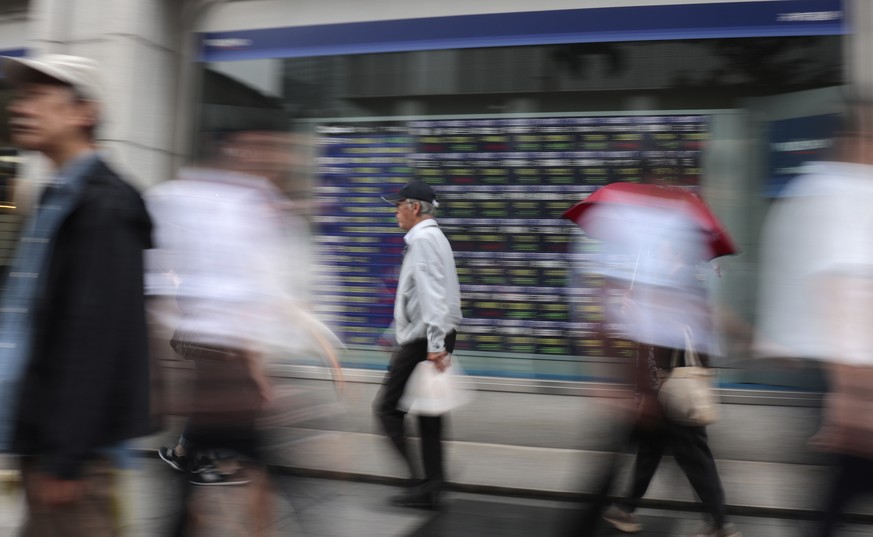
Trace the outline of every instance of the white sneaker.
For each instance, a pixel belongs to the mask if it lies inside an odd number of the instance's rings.
[[[635,514],[627,512],[615,506],[611,506],[602,513],[602,518],[618,530],[627,533],[636,533],[642,531],[642,526]]]

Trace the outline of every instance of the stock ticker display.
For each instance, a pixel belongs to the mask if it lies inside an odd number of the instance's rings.
[[[584,274],[584,263],[597,253],[597,242],[586,238],[572,222],[561,219],[562,212],[601,186],[616,181],[640,182],[646,175],[693,188],[700,180],[701,151],[708,136],[708,117],[700,115],[586,117],[404,121],[390,122],[324,123],[317,126],[319,177],[316,239],[322,271],[315,289],[318,311],[348,346],[376,346],[392,322],[395,287],[405,241],[394,217],[394,208],[379,197],[395,191],[413,177],[432,185],[439,195],[438,221],[453,246],[461,287],[464,318],[456,349],[465,351],[553,355],[615,356],[628,354],[628,344],[602,337],[601,282]]]

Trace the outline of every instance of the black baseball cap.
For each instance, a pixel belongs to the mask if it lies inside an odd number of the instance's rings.
[[[436,194],[432,188],[421,180],[412,180],[400,189],[397,193],[383,196],[382,199],[389,203],[393,204],[406,199],[413,199],[436,204],[437,200]]]

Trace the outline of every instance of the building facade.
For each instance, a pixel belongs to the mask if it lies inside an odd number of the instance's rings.
[[[467,339],[463,342],[470,370],[486,374],[571,378],[608,376],[610,358],[627,350],[609,347],[594,335],[599,314],[590,303],[597,289],[576,280],[575,264],[588,247],[558,211],[603,183],[654,173],[701,193],[739,243],[743,255],[719,260],[711,285],[724,322],[736,332],[725,338],[725,365],[741,365],[733,381],[804,386],[808,379],[747,367],[744,342],[754,321],[758,236],[765,212],[781,185],[814,150],[825,148],[829,118],[838,111],[848,88],[873,97],[873,7],[865,0],[588,0],[582,8],[573,0],[545,0],[532,9],[525,0],[446,1],[421,4],[396,0],[117,0],[109,4],[88,0],[0,0],[0,52],[15,55],[57,51],[94,57],[105,65],[110,88],[107,119],[99,134],[111,157],[141,189],[168,179],[196,148],[199,127],[253,111],[248,91],[280,102],[307,147],[312,188],[288,185],[313,198],[324,211],[313,216],[316,244],[322,246],[322,268],[331,269],[316,290],[322,314],[357,352],[349,363],[377,367],[381,358],[367,353],[389,322],[391,275],[380,270],[395,263],[399,238],[387,213],[374,217],[377,191],[416,175],[446,189],[445,225],[462,257],[459,267],[466,292]],[[4,176],[0,262],[8,255],[18,215],[26,209],[29,192],[15,177],[40,177],[43,165],[6,149],[0,156]]]

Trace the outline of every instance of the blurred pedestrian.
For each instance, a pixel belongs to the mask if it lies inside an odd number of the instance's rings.
[[[178,179],[157,185],[146,194],[147,205],[155,220],[156,250],[149,253],[149,294],[175,296],[181,315],[170,343],[180,355],[195,362],[195,379],[191,403],[191,419],[179,447],[169,453],[172,462],[181,461],[186,443],[199,446],[200,451],[225,447],[258,460],[259,443],[254,419],[272,397],[272,390],[265,368],[265,352],[280,334],[283,309],[288,306],[282,269],[285,263],[282,213],[283,195],[269,179],[252,173],[250,160],[259,161],[258,153],[267,152],[259,132],[232,130],[209,134],[207,157],[200,165],[183,169]],[[249,481],[230,464],[227,468],[192,474],[194,484],[242,484]]]
[[[755,344],[760,356],[814,360],[824,365],[829,387],[825,400],[823,427],[812,440],[812,446],[837,456],[837,475],[824,508],[824,517],[816,535],[833,536],[845,506],[860,493],[873,491],[873,417],[869,410],[873,404],[873,234],[873,102],[853,100],[848,106],[831,149],[831,160],[808,164],[805,173],[788,184],[768,214],[762,237],[762,271],[759,312],[759,339]]]
[[[175,529],[175,536],[190,532],[192,486],[245,485],[255,481],[247,493],[249,516],[240,522],[253,532],[271,524],[271,484],[267,479],[266,440],[260,419],[281,420],[285,409],[275,409],[276,393],[267,368],[273,357],[317,352],[334,361],[331,345],[335,337],[309,315],[306,296],[308,236],[302,233],[303,224],[291,212],[294,206],[277,186],[289,166],[292,147],[286,121],[273,119],[280,111],[269,110],[269,119],[245,118],[227,128],[210,130],[204,137],[201,157],[197,164],[183,169],[177,179],[155,186],[145,196],[154,220],[156,248],[148,253],[148,293],[155,297],[173,297],[181,316],[168,322],[175,323],[169,345],[183,358],[194,364],[194,377],[183,408],[189,419],[176,447],[160,447],[159,456],[173,468],[184,473],[181,502],[185,507]],[[339,364],[330,362],[336,376]]]
[[[22,477],[28,510],[23,536],[117,536],[116,477],[110,455],[128,439],[154,432],[149,414],[149,373],[143,287],[143,251],[151,246],[151,223],[140,195],[106,164],[96,148],[95,130],[105,117],[102,102],[104,92],[97,63],[85,58],[63,55],[47,55],[32,59],[3,58],[4,73],[16,91],[9,107],[11,136],[16,147],[41,153],[50,161],[55,173],[24,229],[0,308],[0,361],[4,369],[2,447],[21,455]],[[13,380],[16,363],[23,367],[20,385]]]
[[[621,337],[638,343],[632,378],[635,391],[635,415],[629,431],[637,449],[630,494],[627,498],[605,509],[602,517],[621,532],[636,533],[643,528],[634,512],[645,494],[665,452],[670,450],[702,502],[710,520],[695,536],[738,537],[740,533],[726,521],[723,489],[714,459],[710,450],[705,426],[686,423],[671,417],[659,396],[662,385],[675,367],[692,366],[692,356],[699,357],[705,366],[717,349],[712,317],[702,272],[705,262],[717,254],[732,253],[732,245],[719,242],[723,229],[699,199],[681,190],[650,185],[611,185],[593,199],[604,200],[577,207],[574,219],[594,238],[603,240],[601,260],[593,265],[593,271],[608,283],[610,299],[604,304],[607,322],[618,329]],[[614,471],[600,485],[601,494],[607,494]],[[588,529],[594,525],[592,516],[585,518]],[[608,199],[606,189],[613,191],[616,199]]]
[[[203,456],[221,448],[260,461],[260,442],[254,421],[273,395],[265,367],[266,350],[285,329],[280,324],[287,301],[283,268],[288,261],[284,248],[282,209],[285,197],[267,177],[251,173],[267,154],[273,154],[268,144],[282,139],[282,134],[237,129],[208,133],[206,157],[199,165],[183,169],[178,179],[153,187],[145,197],[154,220],[156,249],[149,253],[149,295],[175,297],[181,316],[170,343],[179,355],[194,362],[195,378],[190,399],[190,420],[177,446],[160,450],[158,455],[177,470],[194,470],[189,477],[195,485],[245,484],[250,481],[233,456],[211,458],[196,468],[190,466]]]
[[[412,180],[396,193],[382,198],[396,206],[396,216],[399,227],[405,231],[406,249],[397,285],[394,315],[394,327],[398,348],[391,357],[386,377],[374,403],[374,409],[383,429],[397,451],[408,465],[411,478],[416,479],[418,471],[408,450],[404,426],[405,411],[397,408],[411,374],[419,363],[429,359],[441,371],[448,366],[455,343],[457,328],[461,320],[460,289],[451,245],[434,218],[438,204],[435,191],[423,181]],[[392,499],[393,503],[399,506],[437,508],[445,477],[442,443],[443,416],[418,415],[421,443],[421,451],[424,469],[424,480],[413,485],[403,494]]]
[[[658,397],[662,384],[674,367],[689,366],[690,353],[696,353],[705,366],[714,348],[715,337],[699,265],[704,261],[702,235],[695,230],[694,224],[672,215],[661,220],[660,216],[647,220],[644,242],[651,242],[644,259],[636,261],[636,280],[631,280],[624,303],[624,321],[639,344],[635,364],[635,386],[637,393],[637,423],[633,434],[637,449],[631,488],[629,496],[606,510],[603,515],[605,520],[621,531],[636,532],[641,531],[641,525],[633,513],[644,496],[666,450],[670,450],[700,499],[710,520],[706,527],[693,535],[703,537],[739,537],[740,533],[733,525],[726,522],[724,495],[716,464],[708,444],[708,435],[704,426],[684,424],[671,419]]]

